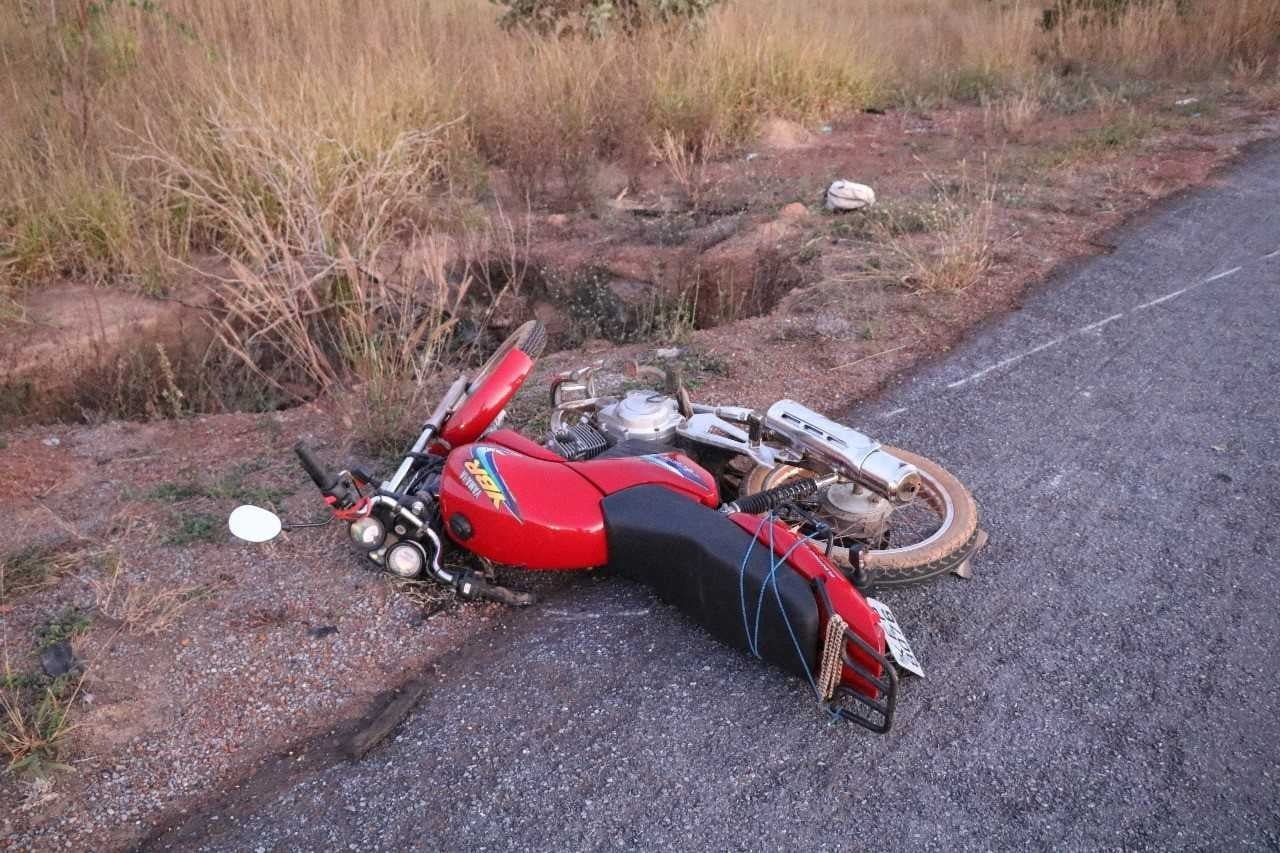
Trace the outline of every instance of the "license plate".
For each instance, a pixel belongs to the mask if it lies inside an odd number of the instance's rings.
[[[894,662],[900,667],[916,675],[923,677],[925,673],[889,606],[873,598],[866,598],[867,602],[880,616],[881,627],[884,631],[890,655]]]

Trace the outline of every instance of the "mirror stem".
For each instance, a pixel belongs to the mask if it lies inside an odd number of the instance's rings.
[[[295,522],[282,524],[282,530],[286,531],[305,528],[310,528],[326,526],[333,520],[334,516],[329,516],[322,521],[314,522]]]

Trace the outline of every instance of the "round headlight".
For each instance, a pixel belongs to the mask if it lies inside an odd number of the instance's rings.
[[[377,519],[371,516],[365,516],[355,521],[350,525],[349,532],[356,545],[367,550],[374,550],[382,545],[386,537],[386,530],[382,523]]]
[[[418,576],[422,571],[426,563],[426,552],[419,543],[409,540],[405,540],[395,544],[385,553],[385,567],[394,574],[403,578],[412,578]]]

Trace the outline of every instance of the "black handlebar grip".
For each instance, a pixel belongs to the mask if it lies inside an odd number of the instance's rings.
[[[338,480],[337,476],[329,471],[325,467],[315,456],[304,442],[300,441],[293,448],[303,467],[320,490],[325,493],[332,491],[337,484]]]

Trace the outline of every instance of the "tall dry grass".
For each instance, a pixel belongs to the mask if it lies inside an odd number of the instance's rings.
[[[943,182],[927,175],[934,190],[934,200],[927,212],[930,228],[923,234],[911,232],[918,230],[892,211],[882,213],[883,218],[874,224],[872,230],[888,257],[891,271],[911,290],[936,293],[959,291],[976,284],[990,269],[994,260],[994,245],[991,231],[997,181],[987,166],[981,176],[970,175],[966,164],[961,164],[962,170],[958,178],[950,182]]]
[[[430,194],[482,194],[492,166],[505,169],[520,190],[535,196],[588,193],[592,167],[601,158],[635,163],[666,139],[740,141],[765,114],[807,121],[894,99],[912,101],[979,97],[1001,91],[1037,91],[1054,63],[1063,60],[1130,74],[1275,74],[1280,0],[1193,1],[1183,15],[1171,1],[1136,5],[1113,26],[1083,25],[1077,16],[1046,33],[1037,26],[1042,3],[991,3],[984,0],[735,0],[717,10],[704,29],[694,32],[663,30],[591,40],[543,39],[501,30],[485,0],[350,2],[346,0],[175,0],[161,4],[104,4],[81,0],[19,3],[20,14],[0,16],[0,186],[0,264],[10,285],[66,274],[128,278],[162,287],[165,258],[188,255],[195,243],[242,250],[237,237],[192,217],[180,190],[134,153],[149,146],[202,171],[223,173],[230,191],[259,196],[261,205],[298,203],[238,177],[239,159],[269,141],[273,155],[310,159],[320,182],[380,169],[413,137],[435,128],[432,170],[405,188],[394,214],[428,215]],[[347,211],[339,214],[378,219],[388,211]]]
[[[64,276],[128,282],[160,291],[192,259],[223,256],[228,319],[220,333],[229,350],[279,385],[281,373],[265,366],[282,359],[308,385],[323,386],[367,370],[373,353],[406,327],[436,355],[445,345],[465,275],[434,263],[388,276],[385,268],[414,247],[493,229],[476,199],[491,199],[499,188],[531,205],[571,203],[591,197],[595,165],[608,160],[634,170],[655,156],[683,169],[692,196],[708,139],[727,149],[745,140],[765,115],[812,122],[872,105],[967,99],[1013,103],[1003,121],[1017,126],[1062,92],[1061,69],[1081,69],[1076,79],[1121,75],[1276,79],[1280,0],[1164,0],[1136,5],[1111,27],[1069,17],[1050,32],[1039,27],[1042,2],[967,0],[732,0],[697,30],[659,29],[595,39],[547,39],[501,30],[487,0],[260,0],[172,0],[153,4],[99,3],[88,0],[20,0],[16,11],[0,20],[0,292]],[[393,365],[422,364],[423,352],[384,356]]]
[[[1187,3],[1158,0],[1148,4],[1132,3],[1110,26],[1090,26],[1088,17],[1071,17],[1053,31],[1052,45],[1059,56],[1084,61],[1125,75],[1167,75],[1188,80],[1225,71],[1244,79],[1276,79],[1280,54],[1280,4],[1272,0],[1193,0]]]

